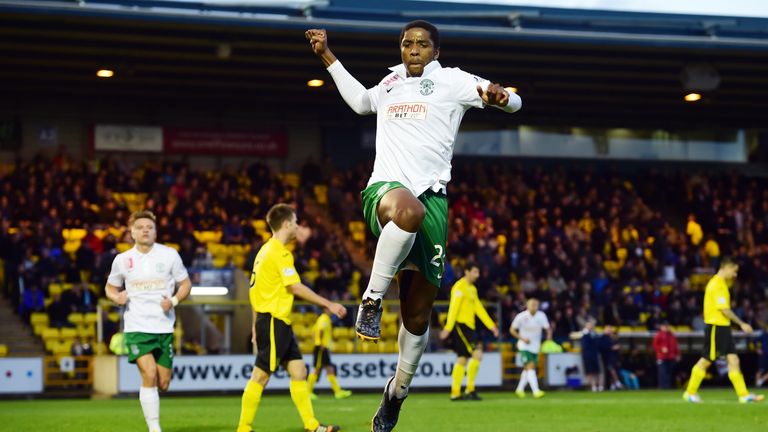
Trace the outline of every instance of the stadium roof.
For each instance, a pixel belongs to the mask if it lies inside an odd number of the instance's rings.
[[[403,23],[420,17],[439,25],[443,38],[442,64],[463,68],[493,80],[518,87],[525,103],[524,111],[511,121],[530,124],[693,127],[764,127],[768,96],[768,19],[546,8],[477,4],[409,1],[363,2],[350,0],[277,2],[96,0],[85,2],[0,0],[0,47],[6,55],[0,57],[0,91],[7,96],[0,105],[24,106],[31,100],[63,100],[87,103],[118,98],[126,106],[177,106],[179,110],[236,111],[265,118],[284,119],[288,116],[311,121],[342,121],[352,116],[330,85],[314,91],[305,85],[308,78],[327,77],[302,36],[304,28],[321,27],[328,28],[330,45],[351,72],[367,86],[375,84],[399,58],[396,37]],[[694,105],[683,102],[683,95],[698,88],[705,98]],[[115,79],[97,81],[95,69],[114,68]],[[511,119],[496,112],[482,119],[503,125]]]

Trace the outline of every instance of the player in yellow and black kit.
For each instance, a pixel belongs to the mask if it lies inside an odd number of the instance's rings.
[[[480,399],[475,390],[475,381],[482,356],[482,346],[477,339],[475,316],[479,317],[483,324],[493,332],[494,336],[498,337],[498,328],[488,314],[478,297],[477,290],[474,284],[479,276],[479,267],[471,262],[466,264],[463,277],[452,286],[448,315],[446,324],[440,335],[441,339],[445,339],[450,335],[452,336],[453,348],[458,357],[452,371],[451,401]],[[466,369],[467,375],[467,382],[465,394],[461,395],[461,385]]]
[[[351,396],[352,392],[348,390],[341,389],[338,383],[335,372],[335,366],[332,364],[330,356],[330,346],[332,338],[332,323],[330,315],[330,311],[326,309],[317,319],[313,327],[314,339],[313,361],[314,369],[309,375],[308,380],[308,384],[312,399],[317,398],[313,392],[314,387],[324,368],[326,371],[327,377],[333,391],[336,399],[342,399]]]
[[[763,396],[750,394],[747,389],[740,368],[739,358],[736,352],[731,333],[731,322],[738,324],[745,333],[752,333],[753,329],[749,324],[743,322],[730,308],[729,284],[735,279],[738,271],[738,265],[729,259],[725,259],[721,262],[719,270],[708,283],[706,287],[704,301],[705,340],[702,356],[693,368],[687,389],[683,395],[684,400],[699,404],[701,400],[697,392],[709,366],[719,357],[725,355],[728,363],[728,375],[741,403],[757,402],[763,400]]]
[[[290,394],[303,422],[305,431],[320,432],[335,432],[341,429],[333,425],[321,425],[315,417],[306,380],[307,370],[295,340],[289,317],[292,309],[294,296],[298,296],[310,302],[328,309],[337,316],[343,317],[347,314],[344,306],[330,301],[318,295],[302,283],[295,268],[292,254],[285,245],[296,239],[299,229],[294,208],[284,204],[277,204],[270,209],[266,217],[273,235],[260,249],[254,261],[249,296],[253,311],[253,329],[252,339],[257,347],[257,357],[251,377],[243,393],[240,418],[237,432],[251,432],[254,418],[259,405],[262,393],[271,375],[282,365],[290,375]]]

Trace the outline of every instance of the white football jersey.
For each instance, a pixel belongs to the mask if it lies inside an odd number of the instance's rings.
[[[511,326],[516,329],[522,338],[526,338],[530,341],[526,343],[519,338],[517,344],[518,351],[527,351],[533,353],[539,353],[541,345],[542,332],[549,328],[549,323],[545,313],[538,311],[532,316],[528,310],[516,314]]]
[[[124,285],[128,295],[128,301],[124,315],[124,332],[163,333],[174,333],[175,313],[173,308],[166,313],[159,304],[164,297],[172,297],[175,291],[176,284],[188,278],[188,274],[177,251],[170,247],[160,244],[156,242],[147,254],[140,253],[135,246],[127,251],[119,254],[114,259],[108,281],[110,285],[120,287]]]
[[[421,77],[407,77],[406,67],[402,64],[389,68],[393,71],[378,84],[368,90],[372,111],[377,113],[376,154],[373,172],[368,185],[381,181],[399,181],[416,196],[429,189],[436,191],[443,190],[451,178],[451,163],[456,135],[465,112],[472,107],[483,108],[484,104],[476,89],[479,84],[484,91],[490,82],[456,68],[443,68],[436,59],[426,66]]]

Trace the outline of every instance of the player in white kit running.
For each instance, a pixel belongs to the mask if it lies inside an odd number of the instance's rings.
[[[304,34],[332,77],[344,100],[357,114],[377,114],[376,155],[373,172],[366,188],[362,193],[364,219],[378,239],[370,280],[358,312],[356,331],[360,338],[377,341],[380,337],[381,302],[394,275],[403,269],[399,276],[402,323],[398,339],[400,355],[395,375],[386,385],[383,400],[372,422],[373,432],[388,432],[396,425],[401,406],[428,341],[428,325],[434,299],[443,274],[447,236],[447,207],[446,186],[450,179],[454,143],[461,120],[469,108],[491,105],[510,113],[521,109],[521,98],[500,86],[456,68],[444,68],[439,64],[440,39],[437,27],[421,19],[404,25],[399,39],[402,63],[390,68],[391,72],[372,88],[366,89],[342,65],[328,47],[326,30],[310,29]]]
[[[527,301],[527,309],[517,314],[510,327],[510,333],[518,340],[517,345],[524,367],[515,393],[521,398],[525,397],[525,390],[526,384],[530,385],[535,398],[540,398],[544,396],[544,392],[539,389],[536,371],[536,366],[541,346],[542,333],[546,331],[548,340],[552,339],[552,330],[545,314],[539,310],[539,303],[537,299],[532,298]]]
[[[155,242],[157,236],[154,213],[145,210],[136,212],[130,216],[129,225],[136,246],[115,256],[106,286],[107,297],[115,303],[126,307],[123,318],[126,344],[130,363],[136,363],[143,379],[139,394],[141,406],[150,432],[160,432],[159,415],[160,406],[158,390],[167,391],[172,376],[173,336],[175,320],[174,308],[190,294],[191,281],[179,255],[175,249]]]

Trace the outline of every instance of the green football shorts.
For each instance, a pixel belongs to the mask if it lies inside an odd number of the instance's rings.
[[[166,368],[171,369],[173,356],[173,333],[161,334],[157,334],[137,332],[125,333],[125,342],[128,349],[128,359],[130,363],[135,363],[138,358],[150,353],[154,356],[157,364]]]
[[[534,365],[538,364],[538,353],[534,353],[527,351],[523,350],[521,351],[520,352],[520,357],[523,364],[524,365],[528,364],[529,363],[533,363]]]
[[[415,242],[409,254],[399,268],[401,269],[413,263],[431,284],[440,287],[443,274],[447,241],[448,213],[447,195],[428,190],[417,197],[425,207],[425,217],[421,227],[417,233]],[[374,235],[378,237],[382,231],[377,219],[377,210],[379,202],[386,193],[391,190],[404,187],[400,182],[375,182],[361,192],[364,219]]]

